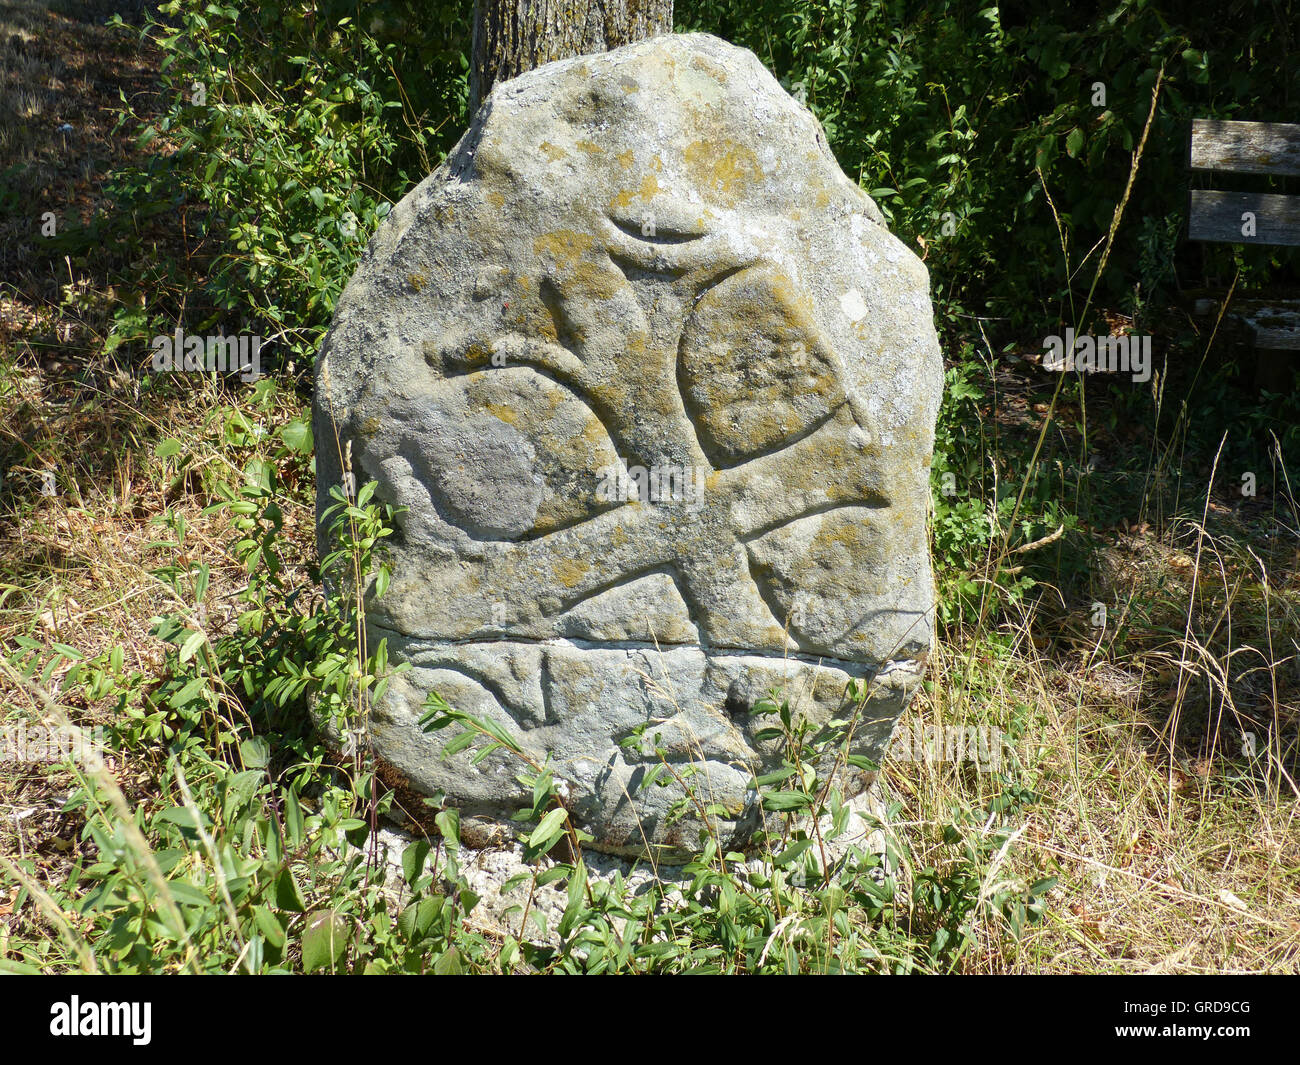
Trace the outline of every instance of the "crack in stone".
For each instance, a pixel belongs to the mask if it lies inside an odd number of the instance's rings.
[[[689,649],[717,657],[756,658],[835,668],[855,676],[881,673],[893,668],[912,666],[922,668],[921,661],[909,658],[892,659],[876,664],[805,652],[782,652],[742,647],[662,641],[656,642],[631,640],[621,641],[596,641],[573,637],[488,636],[464,638],[453,638],[404,633],[378,625],[372,621],[369,628],[404,640],[451,646],[473,646],[511,643],[547,647],[571,647],[581,650],[644,650],[665,652],[676,649]]]

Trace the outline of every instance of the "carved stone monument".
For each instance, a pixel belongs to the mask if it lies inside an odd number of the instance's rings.
[[[459,709],[494,720],[540,763],[549,755],[573,816],[606,852],[674,856],[699,849],[701,806],[675,821],[667,815],[688,780],[724,846],[739,846],[761,821],[750,779],[779,762],[777,743],[755,737],[773,718],[749,712],[773,688],[815,721],[846,714],[845,684],[856,678],[869,690],[852,748],[877,761],[923,672],[931,638],[932,584],[925,537],[929,460],[943,376],[923,265],[886,228],[875,204],[839,170],[816,120],[747,52],[705,35],[659,37],[610,52],[549,64],[496,87],[448,161],[397,205],[375,235],[341,300],[318,364],[315,426],[321,508],[349,455],[356,482],[378,481],[378,497],[407,508],[392,543],[392,587],[367,607],[372,642],[387,636],[391,659],[408,663],[370,719],[376,755],[418,792],[445,791],[469,828],[492,826],[526,803],[515,758],[499,752],[475,767],[468,752],[441,758],[448,732],[425,734],[417,723],[430,690]],[[662,755],[672,767],[667,787],[641,787]],[[865,789],[872,774],[849,768],[846,791]]]

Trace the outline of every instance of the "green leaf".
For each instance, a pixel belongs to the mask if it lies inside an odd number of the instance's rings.
[[[168,882],[167,886],[173,898],[178,903],[184,905],[209,906],[212,901],[208,894],[186,881],[175,880]]]
[[[811,806],[811,797],[801,792],[785,791],[764,795],[762,799],[762,804],[765,809],[776,811],[786,811],[804,809]]]
[[[528,844],[530,848],[541,848],[549,845],[559,838],[563,831],[562,827],[568,816],[568,811],[561,806],[549,811],[529,837]]]
[[[196,603],[203,603],[210,580],[210,568],[205,562],[199,566],[198,572],[194,574],[194,594]]]
[[[795,861],[809,850],[815,844],[813,839],[804,839],[793,843],[773,859],[773,864],[778,867],[784,867]]]
[[[476,718],[472,718],[473,721],[502,745],[512,752],[519,753],[520,749],[518,745],[500,725],[491,720]]]
[[[297,847],[302,843],[304,832],[304,823],[300,805],[295,791],[291,789],[285,793],[285,803],[284,824],[288,834],[288,842],[291,847]]]
[[[344,955],[351,924],[346,917],[331,909],[318,912],[309,919],[301,940],[303,967],[308,973],[322,968],[335,966]]]
[[[198,808],[177,806],[162,810],[156,815],[155,820],[176,824],[181,827],[192,830],[196,828],[196,814],[200,825],[205,828],[210,827],[211,822]]]
[[[587,882],[585,863],[577,862],[568,884],[566,909],[556,929],[562,937],[568,936],[577,924],[583,912],[584,893]]]
[[[422,874],[425,862],[430,850],[430,844],[425,840],[417,840],[406,847],[402,856],[402,864],[404,876],[408,885],[413,886]]]
[[[185,662],[192,658],[205,641],[206,637],[204,633],[200,631],[193,631],[187,638],[181,646],[180,651],[180,661]]]
[[[270,745],[264,737],[253,737],[240,743],[241,756],[245,766],[249,769],[261,769],[268,765],[270,760]]]
[[[454,809],[447,809],[439,812],[435,817],[435,824],[442,836],[444,841],[449,849],[454,850],[460,846],[460,823],[459,812]]]
[[[427,935],[435,920],[442,911],[445,903],[445,896],[435,894],[424,898],[414,906],[415,912],[414,916],[413,935],[407,938],[421,938]]]
[[[573,871],[573,867],[566,864],[560,863],[545,870],[537,874],[537,878],[536,883],[537,887],[544,887],[567,875],[572,875]]]
[[[468,730],[457,735],[443,747],[441,754],[444,759],[448,759],[470,746],[478,734]]]
[[[1059,877],[1054,876],[1050,876],[1041,879],[1032,884],[1028,891],[1028,895],[1032,898],[1045,894],[1056,886]]]
[[[254,919],[257,927],[262,933],[268,943],[276,949],[282,948],[286,940],[284,929],[269,909],[264,906],[258,906],[253,909]]]
[[[290,869],[284,868],[275,880],[275,902],[280,909],[294,913],[301,913],[306,911],[306,904],[298,884]]]
[[[311,427],[304,418],[296,418],[280,429],[280,435],[285,445],[293,451],[302,455],[310,454],[313,448],[313,439]]]
[[[787,779],[797,772],[796,768],[788,765],[780,769],[763,775],[755,779],[753,786],[760,788],[764,788]]]
[[[1066,142],[1066,151],[1070,158],[1076,158],[1084,142],[1084,135],[1081,129],[1076,127],[1068,134]]]
[[[270,463],[255,457],[246,464],[243,471],[247,484],[260,488],[264,491],[270,492],[274,477],[274,468]]]

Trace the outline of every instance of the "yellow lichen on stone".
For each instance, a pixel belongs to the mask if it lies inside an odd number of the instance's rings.
[[[640,187],[635,190],[623,190],[619,192],[609,201],[609,209],[613,211],[629,208],[634,200],[648,202],[661,191],[655,174],[649,174],[642,178]]]
[[[716,142],[699,140],[691,143],[685,150],[684,157],[690,179],[695,185],[728,205],[736,203],[748,185],[762,181],[762,171],[752,151],[743,145],[724,141]]]
[[[597,449],[608,442],[608,433],[601,422],[596,417],[590,417],[586,421],[576,438],[586,445],[589,453],[595,453]]]
[[[595,241],[592,236],[567,229],[562,229],[543,234],[533,240],[533,253],[540,256],[549,256],[559,268],[571,271]]]
[[[579,584],[586,575],[590,567],[584,562],[574,559],[559,559],[554,565],[554,571],[556,576],[565,587],[572,588]]]
[[[614,298],[627,284],[624,275],[611,265],[601,265],[585,259],[570,264],[570,273],[561,286],[561,294],[565,299],[606,300]],[[575,329],[575,335],[580,334],[580,330]]]
[[[541,152],[552,162],[557,161],[566,157],[567,153],[564,149],[552,144],[548,141],[543,141],[538,147]]]
[[[725,84],[728,79],[726,71],[718,64],[702,56],[693,56],[690,64],[692,68],[708,76],[721,84]]]
[[[525,335],[538,336],[552,343],[558,343],[559,339],[552,316],[542,307],[529,306],[527,310],[522,310],[512,318],[512,322],[518,331]]]
[[[809,554],[812,559],[826,563],[833,562],[836,546],[847,554],[849,559],[868,557],[870,549],[870,533],[860,523],[842,520],[827,520],[822,522],[813,539]]]

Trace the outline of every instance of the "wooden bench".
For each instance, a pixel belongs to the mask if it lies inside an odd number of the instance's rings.
[[[1278,246],[1300,246],[1300,195],[1201,189],[1191,189],[1190,194],[1188,236],[1197,241]],[[1256,174],[1274,177],[1300,176],[1300,125],[1199,119],[1192,123],[1189,166],[1194,171],[1212,171],[1228,174]],[[1229,313],[1249,324],[1260,352],[1300,351],[1300,299],[1235,299]],[[1260,357],[1256,383],[1276,392],[1289,387],[1292,364],[1285,359]],[[1217,304],[1211,303],[1197,310],[1217,312]]]

